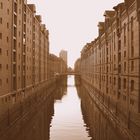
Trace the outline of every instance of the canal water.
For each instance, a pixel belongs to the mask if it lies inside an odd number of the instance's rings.
[[[61,92],[61,98],[55,100],[54,103],[54,112],[50,126],[50,135],[49,140],[125,140],[117,131],[109,121],[102,113],[95,104],[89,95],[86,89],[81,84],[77,84],[80,86],[75,86],[75,80],[73,76],[69,76],[67,80],[67,85],[64,89],[62,85],[61,90],[57,93]]]
[[[81,100],[78,96],[74,81],[74,77],[72,76],[73,77],[68,77],[68,80],[67,89],[64,94],[64,95],[61,100],[56,100],[54,104],[54,115],[52,119],[50,131],[50,140],[90,140],[91,138],[88,133],[86,125],[84,122],[82,113],[81,108]]]
[[[93,101],[84,87],[84,85],[81,85],[80,80],[76,80],[76,87],[75,82],[74,76],[70,76],[64,78],[55,85],[53,86],[56,88],[52,91],[44,102],[33,109],[34,111],[27,114],[28,117],[25,116],[22,121],[20,121],[16,124],[12,125],[10,130],[5,134],[4,138],[0,138],[0,140],[126,140],[114,127],[114,125],[110,122]]]

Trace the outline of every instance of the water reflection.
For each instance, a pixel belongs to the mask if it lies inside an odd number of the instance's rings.
[[[85,125],[82,117],[83,117],[81,113],[81,107],[80,100],[77,95],[76,87],[72,86],[74,85],[74,77],[69,77],[68,80],[67,94],[61,99],[61,101],[56,100],[55,104],[54,105],[54,110],[55,110],[53,119],[52,120],[50,132],[50,140],[86,140],[90,140],[90,137],[88,137],[88,133],[87,133]]]
[[[125,140],[125,138],[120,134],[117,131],[109,121],[99,109],[95,104],[91,98],[87,93],[86,89],[84,87],[80,86],[81,87],[77,87],[78,94],[81,99],[81,108],[83,116],[84,122],[86,123],[88,130],[89,134],[92,138],[92,140]]]
[[[40,105],[39,104],[37,108],[33,109],[36,110],[34,114],[32,111],[29,115],[30,119],[25,118],[18,124],[14,126],[13,125],[12,131],[7,132],[6,136],[1,140],[124,140],[122,137],[101,112],[98,108],[94,103],[83,86],[79,84],[81,83],[78,81],[80,80],[76,81],[76,88],[74,85],[74,77],[68,77],[68,82],[66,77],[59,81],[58,80],[58,84],[55,90],[53,91],[44,104]]]

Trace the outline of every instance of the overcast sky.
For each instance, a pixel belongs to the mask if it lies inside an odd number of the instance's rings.
[[[72,66],[77,58],[80,57],[80,52],[84,45],[88,42],[90,42],[96,38],[98,34],[98,30],[97,26],[99,21],[104,21],[104,19],[103,15],[105,10],[110,10],[116,5],[119,3],[125,1],[123,0],[26,0],[29,2],[27,3],[32,3],[36,4],[37,14],[38,14],[42,15],[43,23],[45,23],[46,24],[50,34],[49,36],[50,38],[50,49],[51,53],[58,55],[61,49],[64,49],[68,51],[68,63],[71,67]]]

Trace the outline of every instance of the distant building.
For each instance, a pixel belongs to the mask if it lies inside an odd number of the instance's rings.
[[[48,66],[49,64],[48,73],[48,77],[49,79],[55,77],[55,76],[66,72],[67,68],[67,66],[63,59],[59,57],[57,57],[57,56],[53,54],[49,54],[49,61],[47,62],[49,62]]]
[[[63,59],[67,66],[67,51],[63,50],[61,50],[59,54],[59,57]]]
[[[67,71],[69,72],[73,72],[73,69],[70,67],[68,67]]]

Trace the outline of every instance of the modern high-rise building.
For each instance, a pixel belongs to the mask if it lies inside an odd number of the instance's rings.
[[[61,50],[59,54],[59,57],[63,59],[67,66],[67,51],[65,50]]]
[[[58,57],[57,56],[53,54],[49,54],[49,60],[48,58],[49,62],[48,68],[49,66],[48,72],[48,76],[49,78],[53,78],[54,76],[58,74],[62,74],[66,72],[67,70],[67,66],[65,62],[62,58]]]

